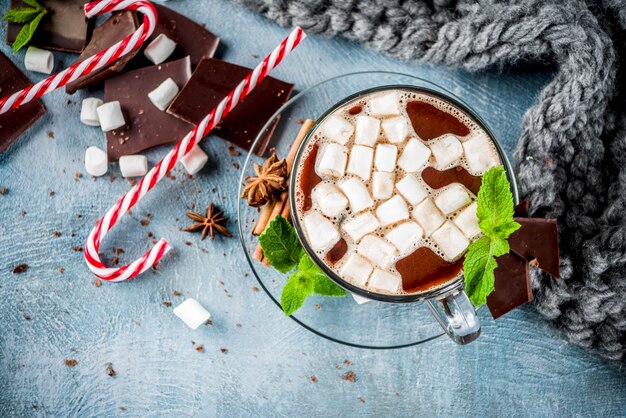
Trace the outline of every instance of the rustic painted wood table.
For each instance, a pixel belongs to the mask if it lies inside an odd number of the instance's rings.
[[[157,270],[131,283],[96,285],[75,245],[81,247],[94,221],[130,187],[114,165],[109,171],[118,178],[110,183],[108,176],[94,180],[84,173],[83,157],[86,146],[103,144],[103,133],[80,124],[78,116],[83,93],[70,97],[58,92],[45,98],[49,112],[14,146],[0,156],[0,183],[9,189],[0,200],[0,416],[311,416],[343,416],[351,414],[378,416],[623,416],[626,412],[626,382],[623,372],[568,342],[527,306],[496,322],[485,319],[482,338],[467,347],[459,347],[444,338],[416,347],[393,351],[371,351],[346,347],[318,338],[282,315],[264,293],[257,291],[237,239],[206,241],[178,230],[186,224],[183,213],[194,204],[202,206],[214,201],[224,208],[235,226],[238,174],[232,163],[242,163],[244,157],[229,156],[224,142],[213,138],[203,144],[211,158],[208,167],[192,181],[178,171],[140,204],[105,243],[104,251],[110,255],[115,247],[123,248],[125,261],[149,248],[148,232],[171,239],[176,249]],[[303,88],[336,74],[369,69],[393,70],[423,76],[464,96],[490,124],[510,154],[520,131],[522,116],[550,77],[549,70],[475,74],[404,64],[347,42],[311,37],[275,74]],[[202,22],[223,38],[220,58],[252,67],[287,31],[226,0],[180,0],[167,3]],[[197,299],[211,310],[213,324],[191,332],[172,313],[172,308],[183,299],[172,294],[174,289]],[[152,164],[165,153],[165,148],[147,153]],[[24,274],[12,274],[13,267],[24,262],[30,266]],[[154,215],[146,227],[138,222],[149,212]],[[113,378],[106,373],[109,362],[118,374]],[[0,15],[7,11],[8,1],[1,2]],[[23,52],[13,57],[22,68]],[[64,364],[69,358],[77,362],[73,368]],[[354,382],[344,378],[354,372]],[[56,55],[67,63],[72,58]]]

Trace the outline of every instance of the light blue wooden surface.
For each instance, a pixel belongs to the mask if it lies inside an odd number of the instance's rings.
[[[234,219],[236,211],[238,173],[231,164],[244,158],[229,156],[222,141],[211,139],[203,145],[211,157],[208,169],[191,181],[177,169],[176,180],[166,180],[118,225],[102,249],[111,259],[113,247],[125,248],[121,259],[128,261],[150,247],[147,231],[169,238],[176,247],[158,269],[131,283],[94,285],[81,254],[71,248],[82,245],[94,221],[130,187],[114,165],[109,171],[119,179],[75,177],[76,172],[84,173],[83,154],[88,145],[103,145],[102,133],[78,122],[81,93],[69,98],[62,92],[45,98],[49,111],[19,143],[0,156],[0,183],[10,190],[0,201],[0,416],[257,416],[341,416],[361,414],[375,416],[625,416],[626,384],[623,372],[569,343],[528,306],[496,322],[486,321],[480,340],[462,348],[443,338],[415,348],[384,352],[352,349],[319,339],[283,316],[262,291],[257,293],[237,239],[199,242],[199,237],[178,231],[187,223],[182,213],[193,205],[204,206],[214,200]],[[371,69],[396,70],[426,77],[465,97],[493,128],[509,153],[514,147],[523,114],[549,79],[549,73],[508,71],[473,75],[441,68],[416,67],[392,60],[351,43],[310,37],[274,74],[303,88],[338,73]],[[288,32],[225,0],[180,0],[167,3],[200,21],[224,39],[219,57],[250,67]],[[172,295],[173,289],[196,298],[212,312],[213,325],[192,331],[185,327],[162,302],[179,303],[183,299]],[[25,274],[13,275],[12,268],[25,261],[30,267]],[[158,161],[166,149],[149,152],[150,163]],[[154,216],[145,228],[138,223],[148,211]],[[355,372],[355,383],[340,379],[348,370]],[[110,361],[118,375],[112,379],[105,371]],[[191,340],[204,345],[204,352],[196,352]],[[63,360],[75,359],[78,365],[68,369]],[[0,13],[5,14],[8,1],[1,2]],[[22,67],[22,52],[14,57]]]

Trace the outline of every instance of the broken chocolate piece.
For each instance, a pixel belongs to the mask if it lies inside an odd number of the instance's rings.
[[[529,213],[529,203],[527,199],[523,200],[519,204],[514,207],[514,216],[517,217],[528,217]]]
[[[495,282],[495,289],[487,298],[487,305],[494,319],[498,318],[522,305],[533,300],[533,295],[530,282],[528,263],[526,260],[512,252],[497,258],[498,267],[494,270]]]
[[[538,268],[548,273],[556,278],[560,278],[560,260],[558,234],[557,223],[556,219],[532,218],[527,218],[517,217],[513,219],[521,224],[521,228],[509,236],[509,243],[511,251],[528,261],[535,259]]]
[[[35,100],[0,116],[0,154],[4,151],[44,114],[46,110],[41,100]],[[27,77],[13,63],[7,56],[0,52],[0,98],[8,96],[32,84]]]
[[[85,48],[74,64],[79,63],[92,56],[112,46],[134,32],[139,27],[137,16],[135,12],[127,11],[113,13],[106,21],[94,29],[90,43]],[[137,54],[138,50],[134,50],[119,59],[115,62],[108,66],[84,76],[66,85],[66,92],[71,95],[78,90],[97,84],[119,73],[133,57]]]
[[[193,124],[198,123],[242,80],[253,70],[215,59],[205,58],[200,63],[187,84],[168,108],[167,112]],[[242,148],[249,150],[251,145],[267,121],[289,98],[293,89],[293,85],[267,76],[256,88],[228,114],[212,132],[219,136]],[[271,136],[278,120],[278,117],[264,135],[263,139],[254,151],[258,155],[263,155],[268,145]]]
[[[40,0],[39,2],[47,11],[29,44],[37,47],[68,52],[81,53],[87,42],[89,31],[89,24],[84,11],[85,0]],[[14,23],[7,23],[7,44],[12,44],[15,40],[23,25]],[[30,6],[20,0],[11,0],[10,5],[11,9]]]
[[[148,94],[162,83],[165,79],[170,78],[181,88],[188,81],[191,75],[191,68],[189,56],[183,59],[120,74],[105,81],[105,102],[119,101],[126,119],[127,125],[123,127],[106,133],[107,149],[108,156],[111,161],[118,160],[120,156],[135,154],[155,146],[176,142],[183,138],[193,127],[189,124],[160,110],[150,101]]]

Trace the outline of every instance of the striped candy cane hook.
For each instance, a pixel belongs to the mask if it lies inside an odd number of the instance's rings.
[[[154,247],[132,263],[118,268],[110,268],[101,262],[98,252],[102,240],[119,219],[143,197],[205,136],[242,100],[266,77],[268,73],[280,63],[306,36],[301,28],[295,28],[287,38],[269,55],[243,80],[191,131],[158,163],[137,183],[100,219],[92,230],[85,245],[84,255],[89,268],[95,275],[104,280],[118,282],[132,278],[146,271],[161,259],[172,247],[164,238],[160,239]]]
[[[144,0],[102,0],[86,4],[84,8],[88,18],[105,13],[124,10],[132,10],[143,14],[143,23],[135,32],[109,48],[91,57],[39,82],[0,100],[0,115],[40,97],[69,83],[85,75],[89,74],[114,62],[121,57],[141,46],[154,30],[157,22],[157,13],[151,2]]]

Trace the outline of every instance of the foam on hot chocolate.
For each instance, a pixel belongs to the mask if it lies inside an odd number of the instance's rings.
[[[333,262],[326,264],[339,276],[359,287],[379,293],[395,294],[412,293],[417,290],[406,289],[412,278],[402,277],[395,264],[425,246],[442,258],[441,263],[448,265],[461,261],[469,243],[480,236],[475,215],[475,194],[459,182],[437,189],[432,188],[423,180],[421,172],[429,166],[441,171],[460,166],[473,176],[480,176],[488,169],[501,163],[495,144],[475,120],[450,103],[432,95],[408,90],[386,90],[357,98],[339,108],[317,125],[301,157],[304,162],[313,150],[315,174],[322,179],[311,192],[311,208],[303,206],[306,199],[301,187],[302,176],[307,174],[301,168],[296,175],[296,211],[308,242],[322,260],[328,260],[328,252],[333,252]],[[466,135],[460,136],[447,132],[427,141],[419,137],[415,131],[431,134],[437,131],[437,121],[424,114],[409,114],[406,107],[418,108],[415,103],[429,104],[435,116],[438,111],[454,124],[450,129]],[[343,254],[337,261],[334,256],[341,242]],[[457,268],[454,275],[447,282],[462,274]]]

